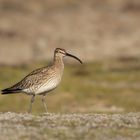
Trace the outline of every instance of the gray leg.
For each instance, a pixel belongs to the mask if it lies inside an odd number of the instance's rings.
[[[45,95],[43,95],[42,98],[42,102],[46,112],[47,112],[47,106],[45,102]]]
[[[32,105],[34,101],[35,95],[34,96],[33,94],[31,99],[29,108],[28,113],[31,113],[32,109]]]

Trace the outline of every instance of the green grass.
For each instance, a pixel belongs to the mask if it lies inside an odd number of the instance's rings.
[[[65,113],[80,112],[84,113],[99,112],[120,112],[139,111],[140,105],[139,98],[140,100],[140,89],[139,85],[140,81],[140,74],[139,70],[134,67],[136,66],[131,64],[134,62],[126,62],[128,63],[121,62],[121,66],[119,62],[115,61],[111,63],[105,62],[98,62],[83,64],[84,65],[76,64],[66,64],[64,73],[62,81],[58,88],[51,93],[46,96],[46,100],[49,112],[58,112]],[[39,64],[33,64],[29,66],[15,67],[5,66],[1,66],[0,71],[0,88],[2,89],[10,86],[20,80],[30,72],[34,69],[44,65],[44,62]],[[6,111],[25,112],[27,111],[30,99],[30,96],[23,94],[15,94],[13,95],[0,95],[0,111]],[[44,111],[43,106],[40,99],[41,97],[37,97],[33,107],[33,113],[40,113]]]

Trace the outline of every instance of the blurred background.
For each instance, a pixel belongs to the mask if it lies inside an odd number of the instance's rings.
[[[0,89],[8,87],[22,79],[25,76],[34,69],[46,65],[52,60],[54,48],[59,47],[63,48],[74,54],[83,60],[83,66],[71,59],[65,59],[66,64],[62,82],[58,88],[46,97],[49,112],[60,112],[65,113],[82,112],[80,113],[103,112],[108,113],[119,112],[140,111],[140,39],[140,0],[58,0],[0,0]],[[0,95],[0,111],[5,111],[26,112],[28,108],[30,97],[24,94],[16,94],[12,95]],[[43,106],[39,97],[37,97],[33,109],[33,113],[40,113],[44,111]]]

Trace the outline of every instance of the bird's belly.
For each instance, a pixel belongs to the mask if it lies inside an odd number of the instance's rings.
[[[55,79],[53,80],[52,80],[48,82],[45,83],[36,90],[35,94],[43,94],[48,92],[54,89],[55,88],[56,88],[60,81],[59,79]]]
[[[23,92],[29,95],[36,95],[45,94],[54,89],[55,89],[60,82],[61,81],[61,77],[53,77],[49,79],[48,80],[43,82],[39,84],[36,84],[32,86],[29,88],[23,90]]]

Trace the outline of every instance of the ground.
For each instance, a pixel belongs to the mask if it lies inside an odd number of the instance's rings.
[[[29,140],[33,139],[38,140],[47,140],[45,139],[54,140],[133,140],[139,140],[140,138],[140,113],[117,114],[108,115],[106,114],[54,114],[48,113],[36,116],[28,114],[25,114],[8,112],[6,113],[0,113],[0,139],[11,140],[11,139],[18,140]]]
[[[46,96],[46,101],[49,113],[44,114],[44,109],[39,96],[37,97],[33,105],[32,116],[26,113],[29,107],[30,97],[24,94],[0,95],[0,139],[10,140],[11,138],[15,140],[21,139],[26,140],[33,139],[39,140],[39,139],[62,140],[93,140],[129,140],[133,139],[137,140],[140,139],[140,115],[139,111],[140,105],[139,98],[140,100],[140,88],[139,83],[140,79],[139,66],[139,60],[130,61],[126,60],[120,60],[114,61],[110,61],[89,63],[83,65],[79,64],[66,64],[63,80],[58,88]],[[18,81],[32,70],[38,67],[44,66],[46,62],[37,64],[25,65],[21,67],[17,67],[3,66],[0,70],[0,88],[2,89],[10,86]]]

